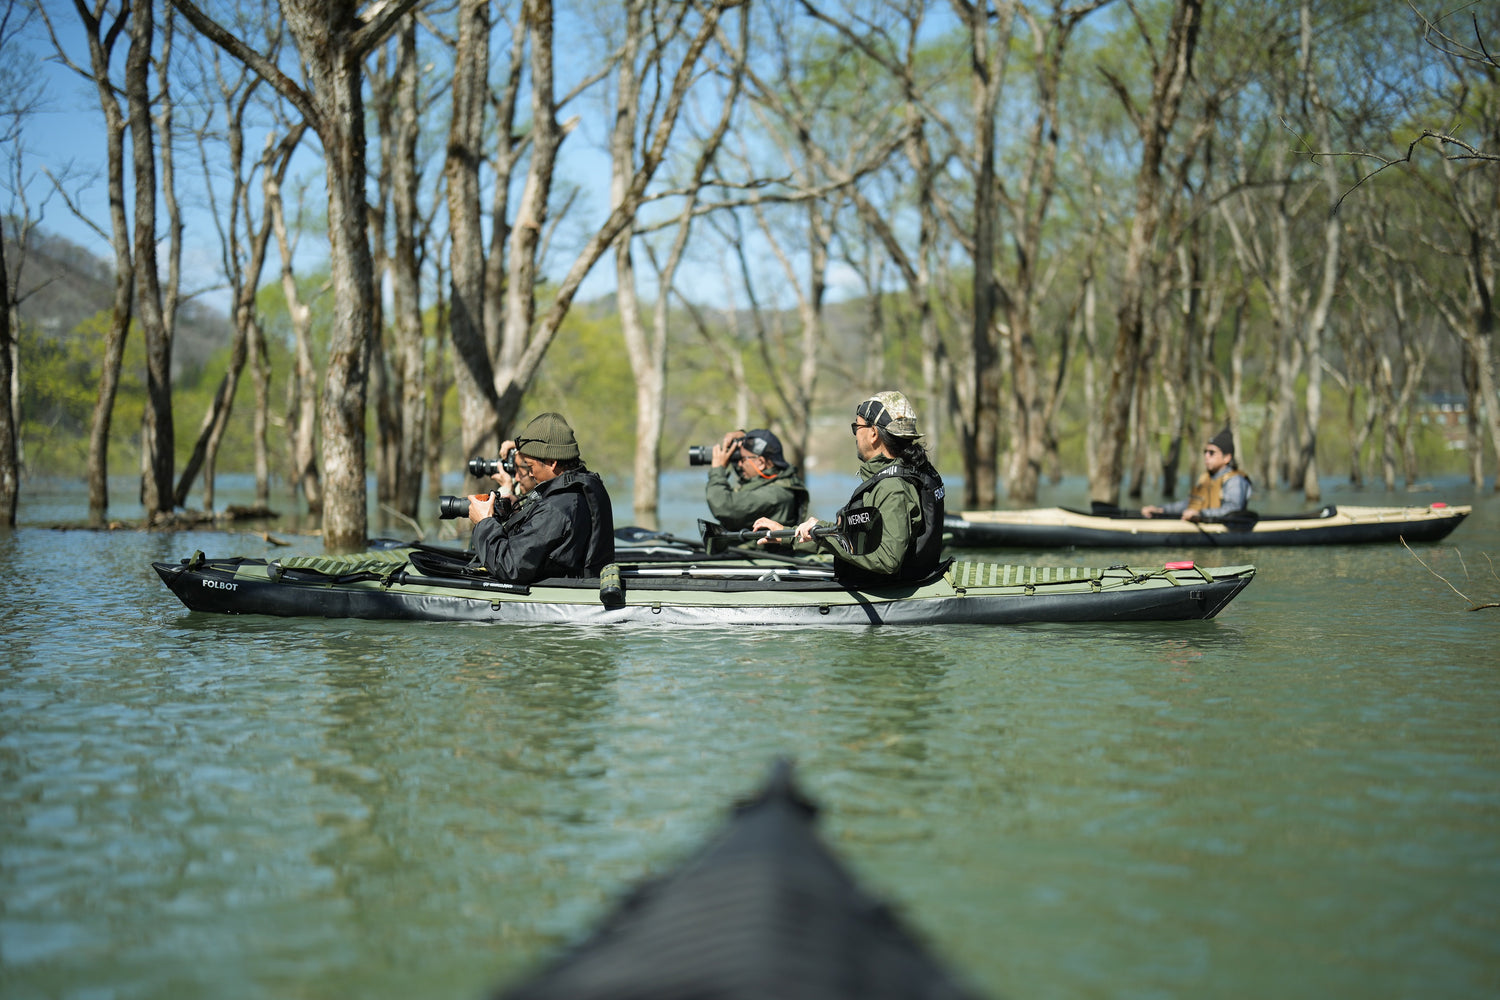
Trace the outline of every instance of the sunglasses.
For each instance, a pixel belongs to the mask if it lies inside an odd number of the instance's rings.
[[[857,431],[860,429],[873,427],[875,425],[867,423],[862,424],[857,421],[854,421],[850,423],[851,432],[857,436]]]

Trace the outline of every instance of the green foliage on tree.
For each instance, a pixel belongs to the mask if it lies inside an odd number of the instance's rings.
[[[110,323],[110,312],[102,309],[64,337],[48,337],[23,322],[18,340],[21,372],[21,432],[26,473],[32,475],[43,474],[84,475],[91,415],[95,403],[103,355],[104,335]],[[137,331],[133,327],[127,343],[111,430],[111,450],[120,469],[133,469],[138,461],[140,424],[145,402],[145,351]]]

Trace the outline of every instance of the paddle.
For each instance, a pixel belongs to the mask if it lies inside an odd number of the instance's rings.
[[[682,537],[666,532],[657,531],[631,525],[616,528],[614,533],[617,542],[639,545],[643,543],[656,542],[693,547],[697,547],[700,543],[696,540]]]
[[[880,524],[879,510],[870,506],[847,510],[841,524],[814,528],[811,533],[815,537],[839,536],[846,540],[855,554],[863,554],[865,542],[870,531]],[[746,529],[735,531],[725,529],[715,522],[700,519],[698,523],[703,536],[703,544],[710,555],[725,551],[736,543],[764,538],[789,539],[795,536],[795,528],[771,529]]]

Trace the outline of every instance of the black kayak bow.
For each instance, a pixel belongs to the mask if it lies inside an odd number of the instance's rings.
[[[940,963],[890,906],[863,887],[814,830],[818,807],[794,783],[790,761],[781,760],[759,792],[736,806],[719,833],[673,870],[637,886],[592,932],[529,979],[497,995],[497,1000],[634,1000],[641,998],[713,998],[731,1000],[971,1000],[976,996],[966,983]]]

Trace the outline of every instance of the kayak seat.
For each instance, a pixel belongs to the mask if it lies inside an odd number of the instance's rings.
[[[474,567],[472,558],[469,554],[451,550],[446,551],[428,548],[410,550],[406,555],[412,566],[426,576],[432,577],[478,579],[493,579],[482,567]]]
[[[1085,510],[1065,506],[1060,509],[1073,513],[1086,516],[1101,517],[1113,519],[1145,519],[1139,509],[1127,508],[1122,508],[1116,505],[1092,500],[1090,510]]]

